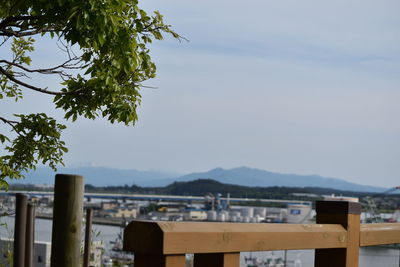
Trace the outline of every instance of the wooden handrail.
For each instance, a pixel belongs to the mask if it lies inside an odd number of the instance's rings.
[[[134,221],[125,229],[125,249],[131,251],[142,253],[148,253],[149,251],[166,255],[173,254],[208,253],[225,253],[247,251],[259,251],[292,249],[337,248],[343,248],[347,246],[347,233],[343,226],[336,224],[263,224],[227,223],[170,222]],[[145,245],[142,240],[146,240]]]
[[[124,234],[124,250],[135,252],[135,267],[185,267],[185,254],[194,254],[194,267],[239,267],[241,251],[291,250],[306,249],[315,249],[315,267],[358,267],[359,247],[386,244],[400,243],[400,223],[372,224],[366,224],[360,225],[360,207],[358,203],[340,202],[317,202],[317,224],[268,224],[222,223],[174,222],[132,221],[125,229]]]
[[[400,223],[379,223],[375,224],[362,224],[360,231],[360,246],[369,246],[382,245],[400,243]]]

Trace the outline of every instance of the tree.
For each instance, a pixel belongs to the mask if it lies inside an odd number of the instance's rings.
[[[79,116],[91,119],[104,117],[112,123],[117,122],[133,125],[137,120],[136,109],[141,100],[140,90],[143,82],[155,76],[156,68],[149,54],[148,44],[155,40],[163,40],[163,34],[169,34],[178,39],[182,38],[163,22],[163,17],[157,10],[151,16],[138,7],[138,0],[59,0],[55,1],[39,0],[0,0],[0,56],[0,99],[5,97],[13,98],[17,101],[23,97],[24,90],[32,90],[42,94],[53,95],[55,107],[65,112],[65,119],[75,121]],[[63,164],[62,156],[67,150],[65,143],[61,139],[61,133],[66,127],[44,113],[37,114],[15,114],[13,119],[0,114],[0,121],[9,127],[6,133],[0,133],[0,143],[4,152],[0,156],[0,186],[7,186],[6,177],[14,179],[23,177],[23,172],[35,168],[39,164],[47,164],[55,170],[58,164]],[[65,56],[65,61],[43,68],[35,67],[29,55],[34,49],[35,37],[48,38],[56,42],[61,51]],[[34,75],[53,75],[59,78],[59,88],[53,88],[35,83]]]

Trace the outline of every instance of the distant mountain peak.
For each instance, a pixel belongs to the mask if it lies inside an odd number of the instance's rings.
[[[209,171],[207,172],[221,172],[226,170],[221,167],[217,167],[213,169],[212,169]]]
[[[257,168],[244,166],[240,166],[242,167],[231,168],[233,169],[228,169],[228,171],[245,171],[259,173],[274,173],[266,170],[265,170]]]
[[[192,181],[198,179],[202,179],[206,178],[215,180],[221,183],[241,185],[244,186],[253,186],[268,187],[272,186],[289,187],[317,187],[337,189],[338,190],[368,192],[380,192],[385,190],[385,188],[356,184],[341,179],[324,177],[317,175],[302,175],[275,173],[260,169],[243,166],[231,169],[215,168],[209,171],[201,173],[193,173],[179,177],[177,181]]]
[[[91,184],[96,186],[121,185],[135,185],[156,187],[159,186],[165,186],[175,181],[179,182],[188,181],[192,181],[197,179],[214,180],[220,183],[246,186],[269,187],[273,186],[284,187],[317,187],[328,188],[347,191],[370,192],[384,192],[385,188],[363,185],[348,182],[341,179],[324,177],[317,175],[302,175],[275,173],[260,169],[243,166],[229,169],[218,167],[205,172],[191,173],[183,176],[167,173],[155,171],[151,171],[125,170],[103,167],[83,166],[85,167],[62,168],[58,169],[60,173],[71,173],[83,175],[86,184]],[[37,184],[53,184],[55,173],[50,168],[40,167],[36,171],[28,172],[25,179],[11,182]]]

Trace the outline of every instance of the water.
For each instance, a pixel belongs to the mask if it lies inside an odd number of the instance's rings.
[[[399,258],[400,250],[378,247],[360,248],[360,267],[376,267],[380,266],[385,267],[399,267]],[[305,267],[312,267],[314,263],[314,250],[289,250],[287,253],[287,258],[292,264],[288,266]],[[107,250],[111,249],[110,241],[114,241],[122,230],[118,227],[113,226],[93,225],[93,230],[100,234],[94,239],[104,241]],[[35,239],[39,241],[45,241],[50,242],[51,238],[52,220],[36,219]],[[244,256],[248,257],[251,255],[260,259],[264,259],[274,257],[284,257],[284,251],[275,251],[273,252],[245,252],[241,253],[241,266],[244,266]],[[0,223],[6,223],[7,227],[3,226],[0,226],[0,237],[13,238],[14,218],[12,217],[2,217]],[[293,264],[297,261],[297,265]]]
[[[105,249],[108,250],[111,248],[110,241],[115,241],[115,240],[122,230],[118,227],[112,226],[97,225],[93,225],[92,228],[95,233],[99,233],[98,237],[94,237],[94,241],[99,240],[104,241]],[[36,219],[35,224],[35,241],[42,241],[51,242],[52,221],[44,219]],[[1,217],[0,223],[5,223],[7,226],[0,226],[0,237],[9,238],[13,238],[14,217]],[[82,233],[82,238],[84,235]]]
[[[365,247],[360,249],[359,267],[400,267],[399,263],[400,251],[399,249],[392,249],[381,247]],[[288,250],[287,253],[287,258],[290,267],[314,267],[314,250]],[[284,257],[284,251],[275,251],[273,252],[245,252],[241,253],[241,266],[245,266],[244,261],[244,256],[249,257],[250,255],[255,256],[260,259],[263,259],[275,257]]]

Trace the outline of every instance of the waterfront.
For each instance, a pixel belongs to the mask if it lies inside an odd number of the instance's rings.
[[[94,236],[94,240],[104,241],[106,251],[111,249],[110,241],[115,241],[121,231],[120,227],[101,225],[93,225],[92,229],[95,233],[99,233],[98,236]],[[51,220],[43,219],[36,219],[35,226],[35,241],[42,241],[51,242],[51,238],[52,222]],[[0,237],[7,238],[12,238],[13,234],[14,222],[14,217],[2,217],[0,223],[5,223],[6,225],[0,227]]]
[[[379,266],[392,267],[399,267],[399,249],[391,249],[379,247],[369,247],[360,249],[360,267],[375,267]],[[293,264],[288,266],[302,267],[313,267],[314,258],[314,250],[295,250],[287,252],[287,260]],[[99,233],[95,240],[99,240],[104,241],[106,250],[110,250],[111,248],[110,241],[114,241],[121,232],[120,227],[99,225],[93,225],[93,230]],[[51,238],[52,220],[36,219],[35,239],[39,241],[45,241],[50,242]],[[255,252],[251,253],[245,252],[241,252],[241,267],[245,266],[244,258],[251,256],[256,257],[261,260],[268,258],[274,258],[284,257],[284,251],[275,251],[273,252]],[[1,217],[1,223],[5,223],[7,226],[0,227],[0,237],[10,238],[12,235],[14,224],[14,217]]]
[[[359,267],[376,267],[380,266],[385,267],[399,267],[399,256],[400,252],[399,249],[391,249],[379,247],[368,247],[360,249],[360,262]],[[287,253],[287,258],[290,263],[289,267],[314,267],[314,250],[288,250]],[[244,256],[248,256],[252,255],[260,259],[284,257],[284,251],[275,251],[273,252],[251,252],[253,253],[243,252],[241,254],[241,267],[244,267]]]

